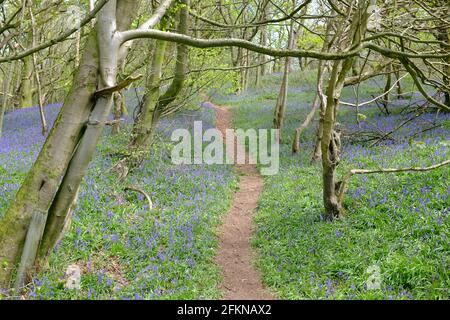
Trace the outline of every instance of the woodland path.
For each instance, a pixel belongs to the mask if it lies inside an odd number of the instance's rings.
[[[219,235],[220,243],[218,252],[215,260],[222,270],[223,278],[222,288],[225,300],[269,300],[274,298],[264,287],[261,281],[258,271],[253,267],[252,262],[255,255],[251,247],[251,237],[253,233],[253,227],[252,220],[257,208],[257,203],[263,187],[263,179],[255,165],[235,165],[240,178],[239,189],[233,196],[232,205],[230,210],[226,215],[223,220]],[[232,114],[227,108],[214,105],[210,103],[216,112],[216,126],[222,133],[225,138],[225,130],[232,127]],[[236,151],[245,147],[240,145],[236,147],[236,138],[235,141],[235,156]],[[249,156],[247,153],[247,160]]]

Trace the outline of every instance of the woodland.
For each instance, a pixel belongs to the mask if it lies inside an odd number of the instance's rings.
[[[287,300],[310,299],[450,299],[450,287],[450,6],[447,0],[47,0],[0,0],[0,299],[41,300],[76,299],[280,299]],[[279,169],[276,174],[264,175],[259,155],[250,148],[250,140],[236,146],[258,161],[254,164],[213,163],[174,164],[172,132],[178,129],[194,130],[194,121],[202,121],[204,131],[215,127],[225,135],[225,129],[274,129],[279,146]]]

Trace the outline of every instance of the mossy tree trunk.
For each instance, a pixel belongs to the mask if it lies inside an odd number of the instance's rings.
[[[153,111],[155,110],[160,94],[161,77],[163,64],[167,46],[167,42],[163,41],[157,40],[151,63],[151,74],[146,85],[146,92],[144,96],[142,104],[140,107],[139,114],[133,129],[133,138],[130,144],[131,148],[135,151],[141,149],[151,139],[150,136],[152,134],[153,122]]]
[[[39,252],[40,257],[45,257],[49,250],[53,248],[59,238],[76,197],[81,183],[91,161],[112,108],[114,92],[110,91],[98,97],[87,122],[86,127],[75,151],[56,195],[50,207],[44,235]],[[116,6],[116,1],[111,1],[99,12],[97,28],[98,32],[99,60],[99,89],[115,87],[118,69],[119,55],[119,44],[112,35],[119,31],[127,29],[131,24],[133,16],[137,9],[138,2],[130,0],[118,0]],[[116,24],[116,12],[128,13],[121,15]]]
[[[7,210],[0,226],[0,263],[4,266],[0,270],[0,287],[8,287],[12,270],[19,259],[31,217],[35,214],[46,215],[70,160],[89,115],[92,105],[91,97],[96,90],[98,67],[98,59],[96,33],[92,32],[90,36],[78,71],[73,81],[72,87],[48,137],[37,158],[11,205]]]
[[[9,288],[12,272],[20,258],[31,218],[42,217],[39,221],[46,221],[44,237],[40,247],[41,256],[46,254],[54,244],[54,239],[59,238],[61,230],[57,221],[65,220],[64,216],[72,204],[74,195],[78,189],[89,162],[91,158],[104,125],[104,121],[109,113],[112,103],[112,92],[107,91],[93,99],[99,85],[100,89],[115,87],[120,37],[116,35],[116,26],[115,11],[123,12],[117,24],[117,28],[124,20],[130,25],[132,15],[137,11],[128,9],[137,3],[132,0],[112,0],[101,9],[96,26],[89,37],[70,91],[50,133],[38,157],[1,222],[0,231],[0,287]]]

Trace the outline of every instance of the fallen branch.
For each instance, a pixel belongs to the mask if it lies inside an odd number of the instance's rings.
[[[135,186],[128,186],[123,190],[126,191],[133,191],[137,192],[141,194],[147,199],[149,206],[149,210],[152,210],[153,208],[153,203],[150,197],[142,188]]]
[[[338,192],[337,191],[338,196],[338,200],[341,204],[347,188],[347,186],[349,181],[353,175],[367,174],[388,173],[395,173],[412,171],[413,172],[424,172],[433,170],[450,164],[450,159],[445,161],[428,167],[420,167],[398,168],[383,168],[370,170],[366,169],[353,169],[348,172],[344,177],[340,184]]]

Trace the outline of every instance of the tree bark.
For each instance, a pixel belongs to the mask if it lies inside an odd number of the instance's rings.
[[[9,66],[7,77],[4,81],[3,86],[3,93],[2,102],[0,106],[0,138],[2,137],[3,127],[4,117],[9,99],[8,100],[9,89],[11,84],[12,78],[15,62],[12,62]]]
[[[74,153],[64,177],[50,208],[47,222],[39,253],[41,258],[45,257],[54,246],[62,231],[67,217],[76,198],[81,182],[87,171],[88,166],[93,156],[102,133],[108,116],[112,109],[114,91],[104,90],[97,100],[87,122],[85,130]],[[109,1],[99,13],[97,21],[97,38],[99,50],[99,87],[103,89],[115,87],[118,68],[120,43],[115,36],[116,32],[129,27],[138,5],[135,1],[129,0]],[[124,13],[116,23],[116,12]]]
[[[160,96],[160,86],[162,67],[167,42],[161,41],[157,41],[157,43],[152,63],[152,73],[147,86],[148,90],[144,98],[144,103],[141,110],[141,113],[135,126],[135,136],[130,144],[135,151],[142,152],[148,149],[152,142],[157,124],[168,107],[176,98],[181,91],[183,87],[186,76],[188,61],[188,46],[181,44],[177,44],[177,54],[173,80],[164,94]],[[181,0],[185,6],[180,10],[179,19],[179,23],[177,29],[180,34],[187,34],[189,26],[189,0]],[[142,161],[142,157],[138,155],[137,160],[132,163],[128,163],[128,166],[131,170]]]
[[[389,91],[392,85],[392,73],[391,75],[392,69],[392,64],[389,64],[386,69],[386,70],[388,73],[386,75],[386,80],[384,90],[383,92],[387,92],[386,93],[383,97],[381,102],[385,111],[388,116],[389,114],[389,108],[388,108],[390,100]]]
[[[323,119],[323,131],[321,145],[322,156],[323,184],[323,196],[326,218],[330,220],[340,218],[343,214],[342,204],[338,197],[339,185],[336,181],[336,169],[340,160],[340,150],[341,146],[340,135],[335,129],[336,119],[341,93],[344,86],[347,73],[351,70],[353,63],[353,58],[348,58],[343,61],[335,61],[333,65],[327,91],[327,103],[325,113]],[[349,30],[346,36],[348,40],[343,44],[349,47],[359,45],[363,36],[366,32],[369,15],[367,12],[368,4],[374,2],[374,0],[362,1],[354,12]]]
[[[145,145],[151,138],[153,123],[153,112],[155,109],[159,98],[162,69],[167,46],[167,42],[158,40],[156,43],[155,49],[152,60],[151,69],[151,74],[147,86],[147,90],[143,100],[143,103],[139,111],[139,115],[133,129],[133,138],[130,144],[133,150],[139,149]]]
[[[0,226],[0,262],[8,267],[0,269],[0,287],[9,287],[10,275],[21,254],[22,248],[31,217],[35,214],[46,215],[70,160],[89,115],[92,104],[91,98],[96,89],[98,69],[98,59],[96,33],[92,32],[89,39],[77,73],[74,79],[71,90],[39,155],[18,192],[15,199],[7,210]]]
[[[21,87],[21,98],[20,107],[25,108],[33,106],[33,84],[32,86],[33,69],[32,60],[31,55],[23,59],[23,69]]]
[[[274,113],[273,124],[274,129],[280,129],[280,140],[281,138],[281,132],[283,125],[287,99],[288,87],[290,68],[291,58],[286,56],[285,60],[283,76],[281,85]],[[294,32],[295,34],[294,25],[294,21],[292,21],[290,26],[288,40],[287,49],[291,50],[294,44],[295,40]]]

